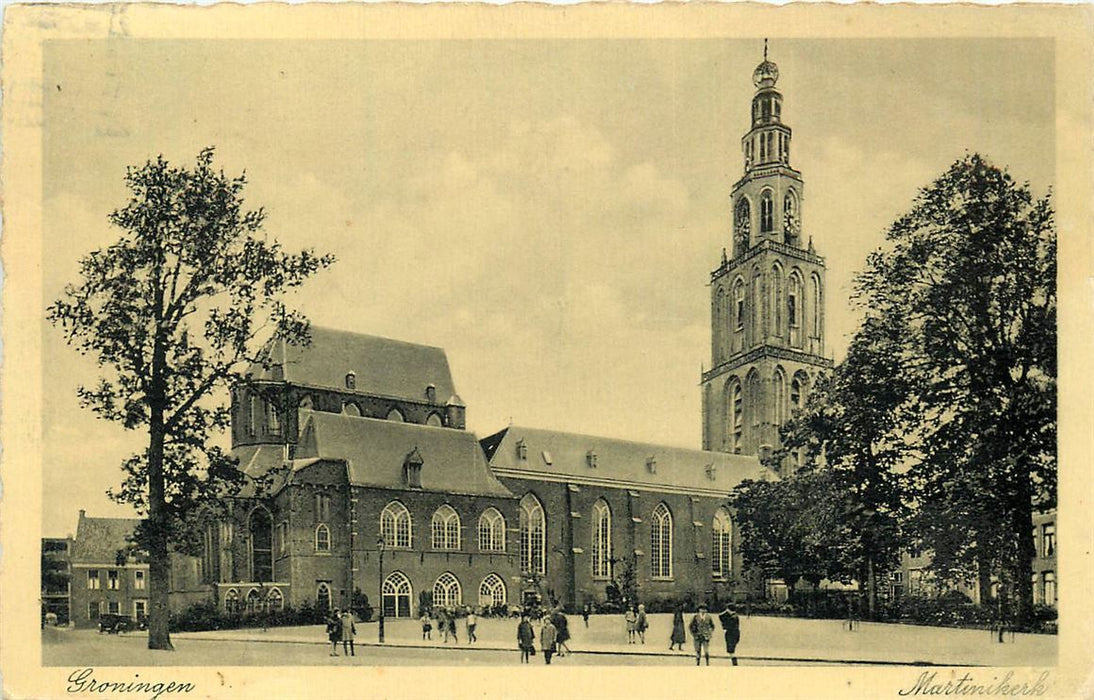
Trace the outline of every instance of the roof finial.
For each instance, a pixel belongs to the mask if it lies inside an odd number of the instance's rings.
[[[768,57],[768,40],[766,37],[764,40],[764,61],[767,61]]]

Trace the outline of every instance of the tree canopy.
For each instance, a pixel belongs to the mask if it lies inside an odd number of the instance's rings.
[[[150,556],[150,648],[171,648],[167,627],[167,545],[186,541],[192,514],[239,486],[242,478],[231,457],[210,441],[211,434],[225,430],[230,418],[223,390],[246,379],[242,372],[253,363],[262,363],[261,346],[275,335],[294,343],[308,343],[308,320],[286,305],[285,295],[334,261],[333,257],[306,250],[291,254],[261,234],[265,211],[244,207],[245,175],[230,177],[213,168],[214,149],[205,148],[191,168],[172,166],[162,156],[126,171],[125,182],[132,196],[108,218],[122,233],[115,243],[86,255],[80,262],[80,281],[67,286],[62,297],[49,306],[46,317],[63,331],[66,342],[97,361],[103,371],[96,384],[78,388],[80,403],[101,418],[149,434],[149,448],[123,461],[123,483],[110,494],[118,501],[132,504],[146,518],[137,537]]]

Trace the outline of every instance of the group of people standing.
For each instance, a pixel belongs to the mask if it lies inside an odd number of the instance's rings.
[[[700,665],[700,660],[705,657],[706,665],[710,665],[710,643],[715,627],[713,619],[708,613],[707,605],[700,605],[697,613],[692,617],[689,626],[694,642],[696,658],[696,665]],[[732,665],[738,665],[735,651],[740,639],[740,622],[734,606],[730,605],[718,616],[723,631],[727,652],[730,656]],[[682,612],[678,610],[674,616],[673,630],[670,640],[670,651],[677,644],[682,651],[685,638]]]
[[[421,616],[422,640],[432,640],[432,631],[435,626],[444,643],[448,643],[450,636],[455,644],[459,643],[457,627],[457,620],[459,609],[448,607],[437,606],[432,609],[432,617],[429,611],[423,611]],[[478,616],[475,609],[469,607],[464,609],[466,611],[465,622],[468,644],[477,642],[477,630]]]
[[[556,653],[560,658],[572,652],[567,643],[571,636],[569,630],[567,618],[560,606],[541,615],[539,641],[545,664],[550,664],[552,658]],[[536,636],[529,616],[526,612],[521,614],[517,629],[517,635],[518,647],[521,653],[521,663],[529,663],[529,657],[536,654],[535,641]],[[583,618],[587,620],[586,616],[583,612]]]
[[[355,656],[355,650],[354,641],[356,633],[356,628],[353,614],[350,610],[341,611],[334,609],[326,619],[326,633],[332,646],[330,656],[338,656],[338,643],[342,643],[344,655]]]

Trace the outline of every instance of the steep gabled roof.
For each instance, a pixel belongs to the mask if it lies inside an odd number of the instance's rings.
[[[113,566],[119,550],[129,550],[130,538],[142,520],[134,518],[112,518],[88,517],[81,511],[75,538],[73,542],[71,561],[78,563],[100,563]]]
[[[428,491],[509,497],[513,495],[491,474],[481,448],[474,434],[460,430],[315,411],[308,411],[301,440],[296,450],[293,466],[296,471],[318,461],[341,461],[346,463],[349,481],[353,485],[405,489],[403,470],[405,459],[416,450],[423,463],[421,471],[421,489]]]
[[[440,348],[345,331],[313,326],[311,330],[311,344],[305,347],[289,344],[280,340],[272,341],[267,347],[270,369],[255,364],[249,371],[255,379],[292,382],[296,384],[344,390],[346,375],[351,372],[355,375],[355,390],[360,393],[417,401],[426,401],[426,387],[432,383],[436,391],[436,403],[443,404],[456,395],[445,351]]]
[[[727,494],[744,479],[778,478],[773,472],[761,466],[757,457],[705,451],[538,429],[511,426],[496,434],[485,438],[481,442],[491,468],[497,475],[549,480],[564,480],[639,489],[680,491],[706,495]]]

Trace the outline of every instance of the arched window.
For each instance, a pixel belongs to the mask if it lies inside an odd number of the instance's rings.
[[[736,246],[735,255],[739,255],[749,248],[751,221],[750,222],[751,214],[749,200],[742,196],[738,201],[735,211],[734,230],[734,238]]]
[[[777,429],[782,427],[787,419],[787,382],[785,373],[781,367],[777,367],[774,372],[772,381],[774,421]]]
[[[782,315],[782,308],[783,282],[784,276],[782,266],[777,262],[772,265],[770,282],[771,308],[772,312],[771,317],[771,334],[778,337],[781,333],[783,324]]]
[[[249,435],[253,436],[257,434],[257,428],[259,421],[259,416],[258,397],[254,395],[249,395],[248,400],[248,427]]]
[[[436,581],[433,587],[433,606],[454,607],[462,604],[462,592],[460,584],[457,578],[450,572],[445,572]]]
[[[715,578],[724,579],[729,577],[732,573],[732,524],[728,513],[720,507],[715,514],[712,525],[712,548],[711,555],[712,573]]]
[[[320,582],[317,587],[317,591],[316,598],[318,611],[326,613],[331,609],[331,590],[329,584],[325,582]]]
[[[784,241],[788,244],[793,244],[797,242],[799,231],[799,223],[797,201],[795,193],[791,190],[786,193],[784,200]]]
[[[284,606],[284,597],[279,588],[274,587],[268,592],[267,599],[268,610],[271,612],[277,612],[282,610]]]
[[[436,413],[430,413],[426,421],[426,425],[434,427],[443,427],[443,423],[441,417]]]
[[[396,571],[390,574],[384,581],[382,587],[381,603],[384,617],[411,617],[411,605],[412,589],[409,579],[401,572]]]
[[[800,304],[802,296],[802,280],[800,275],[795,270],[789,277],[788,283],[787,302],[787,323],[791,330],[793,338],[793,331],[800,325],[801,317],[801,313]]]
[[[433,513],[431,525],[432,547],[435,549],[456,550],[460,549],[460,522],[458,514],[451,506],[444,504]]]
[[[272,519],[269,513],[265,508],[260,507],[251,512],[249,524],[251,555],[251,580],[257,582],[272,581]]]
[[[744,281],[739,277],[735,282],[733,289],[733,302],[734,306],[733,315],[734,328],[738,333],[743,331],[745,322],[745,300]],[[735,349],[740,349],[740,346]]]
[[[755,269],[753,273],[750,301],[752,321],[752,332],[751,345],[757,345],[763,342],[763,313],[762,304],[763,300],[762,287],[762,276],[759,269]]]
[[[741,384],[736,378],[732,380],[730,394],[731,400],[730,405],[731,419],[730,423],[731,431],[730,430],[731,438],[730,447],[732,453],[737,454],[741,453],[743,445],[743,435],[744,417],[743,394]]]
[[[773,229],[773,200],[771,190],[764,190],[761,195],[761,215],[760,229],[761,233],[770,233]]]
[[[261,602],[259,593],[256,588],[251,588],[246,597],[246,610],[249,615],[261,611]]]
[[[673,537],[672,516],[665,503],[660,503],[653,512],[650,528],[651,538],[650,558],[651,564],[651,579],[672,579],[672,555]]]
[[[819,276],[814,273],[811,277],[812,294],[811,305],[812,334],[819,342],[821,337],[822,319],[822,290]],[[817,351],[823,350],[818,346]]]
[[[226,593],[224,599],[224,607],[226,612],[230,614],[237,614],[240,610],[239,592],[234,588],[230,588]]]
[[[592,541],[592,575],[594,579],[609,579],[611,575],[612,540],[611,535],[611,513],[610,508],[604,500],[600,498],[594,505],[592,511],[593,534]]]
[[[760,376],[757,371],[753,370],[749,373],[746,384],[747,394],[747,408],[751,432],[749,444],[753,449],[758,449],[761,437],[761,426],[764,419],[764,406]]]
[[[479,594],[479,605],[484,608],[492,606],[504,606],[507,602],[507,592],[505,584],[502,578],[496,574],[492,573],[483,579],[480,585]]]
[[[330,552],[331,548],[331,540],[329,528],[325,524],[321,524],[316,527],[315,534],[315,552]]]
[[[344,402],[342,408],[342,413],[346,415],[357,417],[361,417],[361,412],[360,408],[356,403],[352,402]]]
[[[545,515],[541,504],[533,494],[529,493],[522,498],[520,505],[520,548],[521,570],[528,573],[545,574]]]
[[[411,547],[412,537],[412,524],[410,514],[404,505],[397,501],[393,501],[383,508],[380,519],[381,533],[386,545],[391,548],[400,548],[407,549]]]
[[[502,552],[506,551],[505,520],[501,513],[496,509],[492,507],[485,510],[480,517],[478,527],[479,550],[489,552]]]
[[[398,409],[393,408],[389,412],[385,418],[390,421],[401,422],[406,422],[403,415]]]

